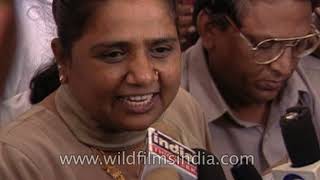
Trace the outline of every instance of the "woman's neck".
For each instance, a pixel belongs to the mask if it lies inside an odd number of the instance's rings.
[[[107,150],[121,151],[127,149],[145,141],[147,134],[147,130],[137,131],[110,131],[98,122],[90,118],[89,113],[85,112],[70,93],[67,87],[62,86],[54,93],[45,99],[41,104],[43,106],[50,110],[56,114],[64,121],[75,136],[79,141],[89,146],[95,147],[99,147],[100,149]]]

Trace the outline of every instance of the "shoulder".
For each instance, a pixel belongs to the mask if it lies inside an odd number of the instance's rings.
[[[55,179],[62,174],[67,173],[68,170],[62,167],[60,159],[61,155],[76,153],[78,148],[83,146],[76,140],[68,128],[62,120],[52,112],[41,106],[35,106],[17,119],[0,130],[0,176],[3,175],[10,177],[14,180],[19,179],[23,176],[25,180]]]
[[[24,113],[15,120],[6,126],[1,129],[0,134],[0,141],[4,141],[9,139],[13,137],[14,136],[23,136],[27,134],[30,135],[30,132],[34,132],[38,129],[34,127],[43,120],[41,119],[46,119],[50,117],[44,108],[40,106],[33,106],[32,108]],[[32,130],[34,131],[29,131]]]
[[[206,150],[209,146],[208,136],[209,138],[208,130],[208,126],[205,119],[204,113],[201,109],[200,106],[192,96],[187,92],[184,89],[180,88],[178,93],[176,97],[164,114],[164,118],[169,125],[172,126],[180,133],[179,136],[182,142],[186,145],[191,147],[206,148]]]
[[[18,149],[13,146],[10,145],[2,142],[0,142],[0,176],[5,179],[16,180],[21,179],[22,175],[24,180],[42,180],[47,179],[40,173],[41,171],[41,167],[39,167],[37,163],[33,161],[30,157]]]
[[[65,144],[72,144],[74,140],[72,138],[71,133],[68,129],[66,125],[54,114],[48,110],[41,106],[35,106],[21,116],[16,120],[1,129],[0,134],[0,143],[13,147],[28,155],[36,160],[40,160],[44,157],[49,156],[53,154],[66,146]]]
[[[190,94],[184,89],[180,88],[177,95],[167,110],[166,109],[165,115],[172,117],[175,117],[175,119],[183,119],[184,123],[189,125],[194,124],[202,123],[203,119],[202,118],[204,113],[200,106],[194,97]]]
[[[304,70],[306,73],[313,74],[313,73],[320,74],[320,59],[317,58],[312,56],[308,56],[304,58],[301,61],[301,66]]]
[[[39,135],[39,133],[44,132],[48,132],[49,128],[52,128],[48,125],[46,125],[46,122],[50,122],[55,121],[56,117],[43,107],[41,106],[33,106],[32,108],[20,116],[14,121],[1,129],[0,134],[0,141],[12,141],[29,138],[33,136],[34,135]]]
[[[200,107],[196,100],[195,100],[193,96],[190,95],[187,91],[182,88],[180,88],[174,100],[170,106],[171,108],[168,110],[173,110],[174,112],[181,113],[196,113],[196,114],[201,112]]]
[[[304,58],[303,58],[300,64],[300,67],[303,72],[306,76],[306,77],[309,81],[311,86],[315,89],[316,92],[320,94],[320,83],[319,79],[320,75],[320,59],[317,58],[312,56],[308,56]]]
[[[0,134],[0,176],[4,176],[14,180],[19,178],[22,174],[26,180],[37,179],[45,179],[40,172],[40,169],[44,169],[43,165],[45,165],[44,158],[42,157],[47,157],[49,158],[45,152],[48,152],[46,147],[44,145],[44,139],[47,139],[47,133],[50,133],[50,129],[43,125],[44,120],[50,118],[46,111],[43,107],[39,106],[35,106],[11,123],[1,129]]]

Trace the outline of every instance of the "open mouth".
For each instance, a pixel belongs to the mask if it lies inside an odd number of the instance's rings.
[[[151,110],[156,100],[157,99],[159,98],[159,94],[157,93],[149,93],[151,94],[138,95],[120,96],[118,97],[124,107],[130,111],[136,113],[145,113],[150,110]]]
[[[154,94],[147,94],[147,95],[131,96],[123,96],[118,98],[125,103],[127,103],[131,105],[137,105],[135,106],[144,105],[150,103],[152,100],[152,96],[153,98]]]

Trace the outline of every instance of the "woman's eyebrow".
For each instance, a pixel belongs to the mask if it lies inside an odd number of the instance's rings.
[[[130,42],[124,41],[116,41],[112,42],[101,42],[94,45],[90,48],[90,51],[95,51],[102,48],[108,48],[121,47],[123,48],[128,47],[130,46]],[[151,44],[158,44],[169,43],[178,42],[178,38],[176,37],[163,37],[159,38],[153,38],[145,40],[146,43]]]
[[[117,41],[119,42],[101,42],[94,45],[90,48],[90,51],[95,51],[101,48],[106,48],[121,47],[128,47],[129,45],[129,43],[127,42],[121,41]]]
[[[145,41],[149,44],[157,45],[158,44],[171,43],[178,42],[178,38],[176,37],[160,37],[162,38],[156,38],[147,40]]]

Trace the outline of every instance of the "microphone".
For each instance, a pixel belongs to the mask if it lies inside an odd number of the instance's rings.
[[[226,180],[226,179],[219,161],[214,155],[205,150],[201,149],[191,149],[176,141],[170,137],[159,131],[153,128],[148,128],[148,133],[147,142],[148,146],[147,151],[147,156],[148,160],[144,167],[141,178],[143,180],[155,180],[159,179],[172,180]]]
[[[192,149],[196,152],[197,156],[196,156],[200,162],[197,162],[198,166],[198,180],[226,180],[226,178],[222,168],[220,164],[221,164],[217,157],[205,150],[201,149]],[[208,163],[211,162],[210,164]],[[213,165],[212,163],[213,161]]]
[[[249,162],[245,164],[240,164],[240,163],[231,168],[231,171],[233,176],[235,180],[262,180],[262,178],[257,170],[252,163],[253,162],[245,161],[241,161],[244,162]]]
[[[312,117],[310,111],[308,107],[296,106],[288,109],[286,114],[281,117],[280,124],[281,130],[284,140],[287,151],[291,162],[278,166],[272,169],[272,173],[275,180],[320,180],[320,150],[318,141],[314,127],[312,121]]]
[[[158,179],[173,180],[198,180],[198,170],[197,165],[192,161],[195,155],[195,151],[174,140],[174,139],[159,131],[153,128],[148,128],[147,145],[147,160],[144,164],[144,167],[141,178],[143,180],[154,180]]]

